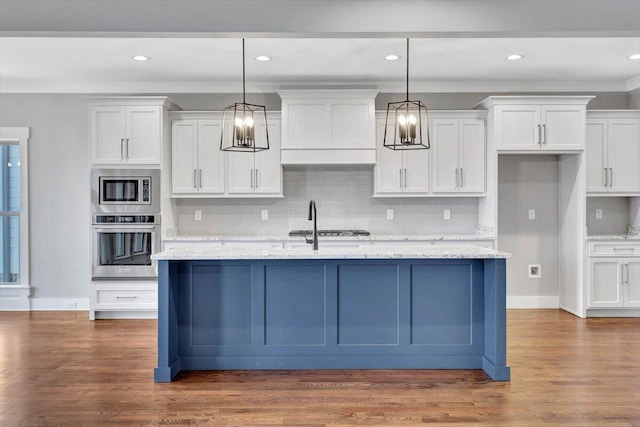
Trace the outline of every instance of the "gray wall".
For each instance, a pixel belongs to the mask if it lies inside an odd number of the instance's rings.
[[[558,259],[559,232],[558,217],[558,163],[557,156],[541,155],[499,155],[498,196],[499,200],[498,215],[498,247],[502,250],[514,254],[507,264],[507,295],[512,296],[559,296],[558,276],[559,272]],[[542,268],[542,279],[528,279],[528,264],[540,264]],[[536,220],[528,220],[528,209],[535,209]]]
[[[626,197],[587,197],[587,226],[589,235],[618,234],[626,234],[630,221],[630,198]],[[603,209],[603,219],[596,219],[596,209]]]
[[[635,89],[629,92],[629,108],[634,109],[640,109],[640,88]]]
[[[285,167],[283,179],[285,199],[220,199],[216,200],[182,199],[178,200],[178,225],[180,234],[264,235],[271,236],[283,236],[293,229],[311,229],[311,224],[307,219],[309,200],[315,199],[318,211],[318,228],[323,229],[365,229],[376,234],[420,234],[475,233],[478,219],[478,198],[373,198],[373,167]],[[196,209],[202,210],[202,221],[194,221],[194,213]],[[443,220],[443,209],[451,209],[451,220]],[[268,209],[269,220],[261,221],[261,209]],[[387,209],[394,209],[394,220],[386,220]]]

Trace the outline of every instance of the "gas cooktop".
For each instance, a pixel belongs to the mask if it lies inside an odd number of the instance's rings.
[[[365,230],[318,230],[317,232],[319,236],[368,236],[371,234]],[[289,232],[289,236],[307,236],[313,234],[313,230],[293,230]]]

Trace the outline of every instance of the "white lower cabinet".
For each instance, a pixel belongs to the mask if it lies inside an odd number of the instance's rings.
[[[589,308],[640,308],[640,255],[634,256],[633,251],[637,253],[640,245],[634,244],[621,244],[617,247],[612,243],[608,245],[601,243],[590,243],[590,254],[598,253],[598,247],[602,255],[589,257]],[[631,256],[621,256],[615,253],[625,252]],[[605,251],[606,247],[610,247],[610,252]]]
[[[103,281],[91,281],[90,306],[90,311],[89,315],[91,320],[98,318],[126,318],[155,317],[157,314],[157,281],[114,281],[107,280]]]

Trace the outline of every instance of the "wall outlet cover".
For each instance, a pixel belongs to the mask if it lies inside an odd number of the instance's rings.
[[[596,219],[603,219],[603,210],[599,208],[595,210],[595,213]]]
[[[393,220],[394,218],[394,210],[392,209],[387,209],[387,219],[389,220]]]
[[[445,209],[444,212],[444,220],[450,220],[451,218],[451,211],[449,209]]]
[[[262,211],[261,209],[261,219],[264,221],[268,220],[268,211],[267,209],[263,209]]]
[[[195,210],[195,221],[201,221],[202,217],[202,211],[200,210]]]
[[[533,264],[535,265],[528,265],[528,277],[531,278],[541,278],[541,265],[537,264]]]
[[[536,216],[536,214],[535,209],[529,209],[528,212],[528,219],[531,220],[535,220]]]
[[[66,301],[65,302],[65,308],[68,309],[75,309],[77,308],[77,304],[76,301],[72,301],[68,300]]]

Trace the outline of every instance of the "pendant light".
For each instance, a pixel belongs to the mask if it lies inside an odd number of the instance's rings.
[[[407,84],[405,101],[388,103],[385,126],[384,140],[383,145],[389,149],[398,150],[423,149],[429,149],[431,145],[428,127],[427,107],[423,102],[409,100],[409,39],[407,38],[406,43],[407,69],[406,76]]]
[[[269,143],[266,110],[265,106],[246,103],[245,76],[245,41],[243,37],[242,42],[242,102],[232,104],[223,110],[220,149],[224,151],[251,152],[261,151],[269,149]]]

